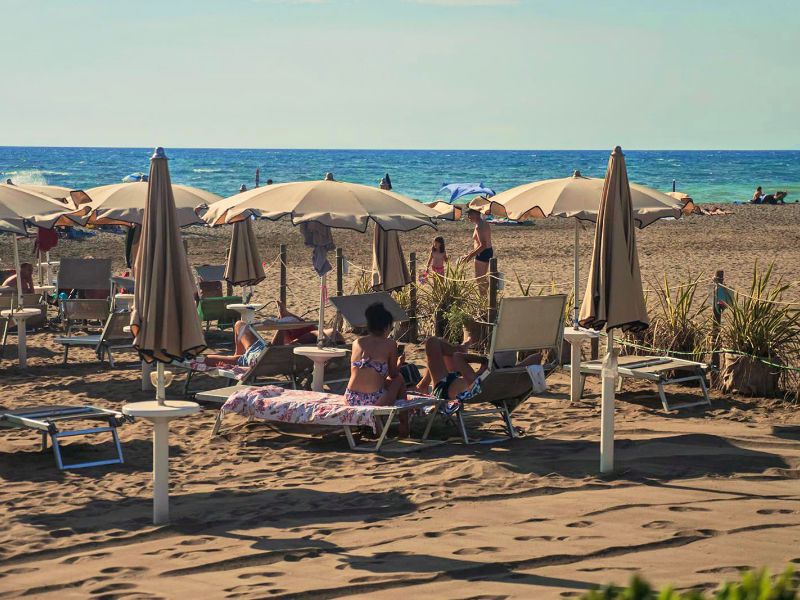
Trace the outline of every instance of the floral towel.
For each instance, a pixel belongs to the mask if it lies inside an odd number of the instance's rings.
[[[244,386],[230,396],[221,409],[223,413],[233,413],[252,418],[296,424],[307,424],[337,426],[368,426],[377,431],[375,416],[376,409],[385,407],[367,406],[352,406],[347,404],[343,396],[329,393],[286,389],[269,385],[258,387]],[[396,405],[408,408],[419,407],[435,403],[436,399],[428,397],[413,397],[408,400],[400,402]]]

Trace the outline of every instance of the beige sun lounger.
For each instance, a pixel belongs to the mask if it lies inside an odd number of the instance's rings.
[[[108,357],[109,364],[113,369],[115,365],[112,352],[120,350],[133,348],[133,337],[131,333],[124,330],[130,323],[130,312],[112,312],[107,318],[101,334],[95,335],[61,336],[54,339],[55,343],[64,345],[63,364],[67,364],[69,349],[75,347],[93,347],[101,363],[104,364],[106,353]]]
[[[640,356],[632,355],[618,357],[618,389],[621,389],[623,379],[627,378],[648,381],[656,384],[661,402],[665,411],[674,410],[701,405],[711,405],[706,379],[706,374],[709,368],[707,364],[693,361],[663,356]],[[675,384],[688,382],[697,382],[701,387],[703,398],[697,401],[673,404],[668,401],[665,391],[665,386]],[[603,359],[599,359],[581,363],[581,383],[579,397],[582,397],[586,376],[601,376]],[[565,365],[566,370],[571,370],[571,365]]]
[[[446,443],[445,441],[429,440],[428,437],[439,405],[442,401],[432,397],[419,397],[399,406],[384,406],[364,407],[370,410],[378,423],[378,439],[373,443],[358,443],[355,438],[352,425],[340,424],[336,425],[316,424],[308,425],[313,428],[326,427],[341,427],[351,449],[355,451],[370,452],[379,452],[406,453]],[[387,444],[388,433],[391,426],[401,412],[432,407],[426,417],[426,426],[422,436],[419,440],[396,440]],[[211,404],[222,407],[232,394],[241,390],[242,386],[237,385],[203,392],[198,392],[195,397],[197,401]],[[218,435],[222,426],[224,412],[220,409],[212,431],[212,437]],[[293,424],[282,420],[274,423]],[[313,394],[317,393],[305,391],[300,393]],[[262,419],[250,417],[253,421]]]
[[[559,364],[563,334],[564,311],[566,300],[566,295],[550,295],[546,296],[506,297],[501,300],[496,324],[493,327],[487,370],[479,377],[481,392],[465,402],[455,415],[458,428],[464,443],[491,443],[499,439],[469,439],[465,418],[494,414],[498,414],[503,420],[508,438],[513,439],[516,435],[511,414],[518,404],[531,395],[532,383],[526,366],[505,366],[509,355],[547,350],[550,358],[548,363],[543,365],[545,374],[551,373]],[[476,404],[489,404],[491,408],[469,408]]]

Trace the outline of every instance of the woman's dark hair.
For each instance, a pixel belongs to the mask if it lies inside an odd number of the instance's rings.
[[[384,307],[383,303],[378,302],[371,305],[366,309],[365,314],[367,322],[367,330],[374,335],[383,335],[393,324],[393,318],[390,312]]]
[[[441,248],[441,252],[444,253],[446,252],[445,241],[443,236],[436,236],[433,241],[432,247],[432,251],[438,251],[437,248],[437,243],[439,244]]]

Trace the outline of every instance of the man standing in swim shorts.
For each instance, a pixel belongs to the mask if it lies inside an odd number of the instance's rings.
[[[469,221],[475,226],[473,234],[473,250],[461,258],[461,262],[465,262],[474,259],[474,271],[480,291],[482,295],[487,295],[488,291],[489,283],[487,275],[489,267],[489,261],[494,256],[491,237],[491,232],[490,225],[482,217],[481,213],[474,209],[469,209],[467,215]]]

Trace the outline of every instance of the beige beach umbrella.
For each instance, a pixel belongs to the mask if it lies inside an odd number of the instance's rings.
[[[148,182],[130,182],[107,185],[71,193],[77,207],[72,216],[81,224],[116,225],[141,224],[148,199]],[[172,188],[178,227],[203,223],[195,210],[223,199],[219,195],[197,188],[174,184]],[[84,203],[87,196],[90,202]]]
[[[456,221],[462,219],[463,209],[464,205],[451,204],[443,201],[432,201],[424,204],[433,210],[437,213],[439,219],[445,220]]]
[[[386,231],[376,224],[373,240],[373,289],[377,291],[391,291],[408,285],[412,281],[397,231]]]
[[[231,285],[254,286],[264,280],[266,276],[257,246],[256,237],[253,231],[251,218],[234,223],[224,276]]]
[[[29,191],[46,196],[69,206],[74,206],[70,195],[73,190],[70,188],[60,186],[46,185],[22,184],[15,184],[11,184],[24,190]]]
[[[596,224],[593,250],[588,282],[580,312],[580,326],[599,330],[604,328],[608,334],[608,348],[603,367],[601,451],[601,472],[610,472],[613,468],[614,398],[617,372],[617,363],[613,340],[613,329],[641,330],[650,326],[642,286],[636,243],[636,232],[630,187],[623,153],[618,145],[611,154],[608,165]]]
[[[320,275],[319,345],[323,344],[324,307],[327,288],[326,284],[325,251],[331,244],[330,237],[317,227],[351,229],[364,233],[370,220],[388,231],[409,231],[424,226],[435,228],[436,211],[421,203],[388,190],[357,184],[335,181],[329,172],[324,180],[276,184],[239,193],[209,206],[203,218],[212,226],[244,220],[253,217],[274,220],[288,217],[294,225],[316,224],[312,229],[305,231],[306,245],[314,246],[315,267]],[[313,237],[321,238],[320,244],[314,243]]]
[[[253,216],[273,220],[288,218],[296,225],[310,221],[318,222],[332,228],[352,229],[364,233],[371,219],[386,230],[409,231],[425,225],[434,227],[433,220],[438,217],[437,212],[421,203],[393,192],[369,186],[326,179],[326,180],[283,183],[253,189],[235,195],[210,205],[204,217],[205,221],[212,225],[231,223]]]
[[[131,320],[131,329],[134,336],[134,345],[145,361],[165,363],[197,355],[204,350],[206,346],[194,299],[195,288],[191,280],[185,249],[182,242],[166,156],[162,148],[157,148],[152,157],[149,181],[143,185],[148,187],[147,199],[143,208],[142,231],[133,269],[136,282]]]
[[[498,194],[489,199],[481,198],[471,203],[470,207],[497,217],[521,220],[554,217],[575,217],[574,244],[574,298],[573,321],[577,321],[580,292],[579,240],[580,220],[593,222],[597,220],[603,191],[604,179],[584,177],[576,170],[571,177],[538,181],[521,185]],[[642,185],[630,184],[630,196],[635,226],[641,229],[660,219],[670,218],[677,219],[683,214],[684,204],[666,194]]]

